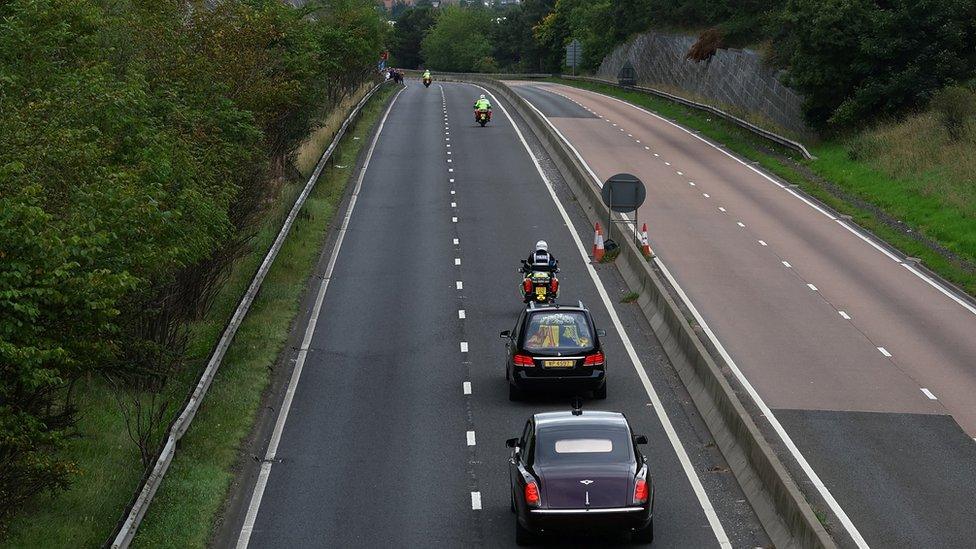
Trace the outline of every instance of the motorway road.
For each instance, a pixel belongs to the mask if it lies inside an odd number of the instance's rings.
[[[851,225],[687,131],[624,102],[569,86],[511,83],[568,139],[601,182],[616,172],[631,172],[647,183],[647,201],[637,214],[648,223],[651,244],[662,264],[709,329],[740,379],[768,409],[769,423],[789,437],[836,503],[833,508],[851,519],[847,528],[835,524],[832,529],[852,533],[847,542],[880,547],[973,547],[976,534],[976,310],[971,303],[943,290],[896,254],[859,234]],[[808,475],[800,475],[800,485],[810,486]]]
[[[609,394],[607,401],[587,401],[583,407],[624,411],[638,433],[645,433],[656,487],[656,547],[769,546],[768,540],[636,306],[617,303],[624,286],[612,266],[591,271],[573,232],[589,244],[593,234],[560,179],[554,187],[570,213],[563,217],[525,146],[497,103],[494,121],[485,129],[474,124],[471,106],[481,89],[465,84],[436,84],[427,89],[409,80],[381,127],[334,264],[294,391],[273,457],[264,464],[266,484],[252,496],[253,482],[242,486],[244,504],[230,511],[214,544],[243,547],[355,547],[514,546],[514,515],[510,514],[506,439],[517,435],[532,412],[568,409],[569,395],[509,403],[503,365],[505,350],[499,331],[512,328],[521,306],[515,269],[537,239],[546,238],[561,264],[561,298],[572,303],[581,298],[608,333]],[[639,361],[636,368],[606,306],[613,306]],[[661,400],[657,408],[637,373],[643,369]]]

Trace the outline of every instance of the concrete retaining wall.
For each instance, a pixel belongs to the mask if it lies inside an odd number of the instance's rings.
[[[719,107],[729,107],[767,119],[781,127],[799,134],[809,133],[802,116],[802,96],[781,83],[778,72],[763,66],[760,53],[751,50],[721,49],[708,61],[696,62],[685,59],[687,53],[696,41],[694,37],[651,32],[637,36],[631,41],[618,47],[603,60],[597,74],[601,78],[614,80],[626,60],[630,60],[637,72],[637,84],[652,87],[664,87],[684,91],[691,96],[713,102]]]

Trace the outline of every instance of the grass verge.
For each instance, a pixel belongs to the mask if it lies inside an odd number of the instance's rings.
[[[918,183],[908,178],[893,177],[869,163],[853,160],[844,144],[834,141],[826,141],[810,147],[817,160],[805,160],[796,152],[773,144],[731,123],[696,110],[647,94],[598,83],[552,78],[551,81],[616,97],[648,109],[724,145],[739,156],[756,162],[766,170],[788,182],[799,185],[803,190],[842,214],[851,216],[854,221],[907,255],[921,259],[924,265],[972,295],[976,295],[976,273],[970,267],[976,260],[976,218],[967,214],[974,206],[943,200],[938,196],[921,192]],[[958,257],[959,261],[935,250],[932,245],[910,236],[913,231]]]
[[[392,89],[386,86],[367,104],[334,157],[334,163],[346,169],[327,168],[307,201],[249,313],[237,335],[195,421],[186,436],[134,544],[177,547],[205,546],[212,522],[200,517],[213,517],[221,503],[228,484],[238,442],[247,434],[277,352],[284,342],[302,290],[324,240],[335,207],[341,199],[359,149]],[[80,410],[86,411],[78,420],[76,435],[66,450],[80,472],[67,492],[40,497],[13,519],[0,545],[13,548],[96,547],[104,543],[139,485],[143,473],[137,448],[129,439],[116,399],[108,386],[98,378],[82,380],[75,390]],[[178,382],[169,383],[174,413],[194,385],[213,348],[305,181],[288,181],[252,244],[252,251],[236,263],[206,316],[191,327],[186,366]],[[319,133],[330,136],[319,144],[321,154],[345,116],[327,121]]]
[[[133,543],[133,547],[201,547],[206,545],[216,514],[224,500],[233,475],[232,467],[236,459],[239,445],[250,430],[273,366],[285,343],[307,281],[319,256],[335,211],[354,172],[352,168],[374,122],[378,118],[394,86],[385,86],[369,101],[335,153],[333,165],[324,171],[301,212],[228,352],[203,405],[186,435]],[[270,229],[262,239],[273,240],[275,231]]]

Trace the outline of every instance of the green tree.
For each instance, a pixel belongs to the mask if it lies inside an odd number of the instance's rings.
[[[437,70],[462,72],[479,70],[490,62],[492,47],[488,38],[491,23],[489,14],[486,10],[449,6],[437,12],[435,25],[423,39],[421,49],[426,67]]]
[[[142,390],[157,391],[182,364],[182,343],[187,323],[205,311],[229,264],[245,247],[259,217],[287,172],[291,152],[343,94],[371,76],[388,28],[369,0],[328,0],[297,9],[277,0],[225,0],[206,10],[181,0],[131,0],[123,8],[97,0],[11,0],[0,3],[0,284],[0,519],[34,493],[65,487],[74,468],[58,452],[71,430],[73,414],[71,387],[80,376],[109,376]],[[159,441],[151,436],[140,443],[144,456],[150,455]]]
[[[399,67],[412,68],[418,68],[421,63],[421,44],[424,36],[434,24],[434,9],[428,6],[410,8],[405,11],[396,19],[393,33],[391,53],[393,58],[392,63]]]
[[[896,0],[880,5],[872,0],[790,0],[784,15],[784,31],[776,47],[789,53],[789,83],[805,94],[807,118],[817,128],[840,128],[861,125],[882,116],[898,115],[926,103],[934,92],[948,84],[964,81],[976,70],[976,6],[970,0]]]

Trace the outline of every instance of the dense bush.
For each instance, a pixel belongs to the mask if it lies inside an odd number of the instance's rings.
[[[933,93],[947,84],[970,78],[976,68],[976,5],[970,0],[894,0],[882,3],[871,0],[790,0],[783,14],[783,28],[777,40],[776,50],[788,52],[789,83],[805,95],[807,118],[817,128],[840,128],[861,125],[879,117],[899,115],[927,103]]]
[[[180,364],[182,333],[187,322],[202,313],[231,260],[241,252],[264,205],[273,196],[293,150],[330,104],[371,74],[386,28],[368,0],[340,0],[309,4],[300,12],[277,0],[225,0],[205,10],[180,0],[10,0],[0,4],[0,294],[0,520],[34,492],[66,486],[73,469],[57,452],[70,431],[73,412],[70,387],[81,376],[104,375],[158,389]]]
[[[963,137],[969,124],[976,122],[976,91],[965,86],[950,86],[936,93],[933,97],[931,105],[933,110],[937,113],[939,120],[952,138],[957,140]]]

